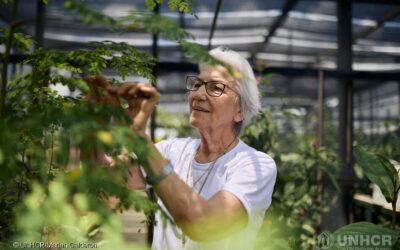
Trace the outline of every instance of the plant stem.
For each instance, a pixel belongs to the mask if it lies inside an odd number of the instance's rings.
[[[4,122],[5,110],[6,87],[7,83],[7,71],[10,54],[10,52],[12,45],[12,40],[14,32],[15,26],[16,13],[17,13],[18,0],[14,0],[12,10],[8,35],[6,43],[5,54],[3,58],[2,76],[0,96],[0,125],[4,125],[5,121]]]
[[[51,154],[50,163],[49,170],[48,174],[50,175],[52,167],[53,158],[54,146],[54,137],[53,139],[54,132],[52,132],[52,141],[51,150]]]
[[[393,195],[395,195],[395,197],[393,201],[392,202],[392,229],[395,230],[396,228],[396,212],[397,198],[398,194],[397,192]]]
[[[22,192],[23,178],[23,173],[21,173],[21,177],[20,182],[18,185],[18,201],[22,200],[21,199]],[[22,163],[24,166],[25,154],[25,149],[22,154]]]

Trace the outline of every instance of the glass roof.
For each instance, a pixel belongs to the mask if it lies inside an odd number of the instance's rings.
[[[286,19],[271,38],[268,44],[258,51],[257,57],[265,61],[265,65],[274,65],[287,66],[335,68],[335,57],[333,51],[337,48],[336,41],[337,34],[336,1],[299,1],[289,13]],[[226,46],[239,51],[248,57],[252,48],[263,41],[275,19],[282,14],[282,9],[287,1],[275,0],[252,0],[248,1],[238,0],[222,1],[218,17],[217,24],[212,41],[213,46]],[[83,26],[79,17],[68,11],[62,10],[62,0],[51,0],[46,8],[45,39],[44,44],[45,48],[56,48],[71,49],[84,46],[87,42],[95,40],[103,40],[124,41],[143,49],[150,49],[152,42],[152,37],[148,34],[138,32],[122,35],[109,32],[106,28],[99,25],[88,27]],[[384,23],[382,27],[364,37],[360,38],[353,46],[354,54],[354,70],[400,70],[400,64],[396,63],[400,55],[400,15],[396,16]],[[357,2],[353,3],[352,20],[354,35],[373,27],[382,19],[394,12],[400,6],[385,4],[380,4],[376,3],[367,3]],[[216,0],[203,0],[198,2],[196,6],[197,20],[189,14],[184,15],[182,25],[195,36],[198,43],[207,45],[216,5]],[[86,0],[86,4],[95,9],[114,17],[126,16],[131,10],[146,10],[145,1],[120,0],[112,1],[102,0],[98,1]],[[36,1],[25,0],[20,1],[19,18],[25,20],[25,27],[29,33],[34,34],[36,7]],[[159,41],[160,61],[180,61],[182,57],[178,46],[170,41]],[[177,12],[171,13],[166,3],[160,6],[161,13],[171,16],[179,23],[181,15]],[[10,14],[9,8],[2,3],[1,13],[4,21]],[[331,57],[327,56],[322,64],[316,64],[316,56],[333,53]],[[369,67],[377,61],[379,65]]]
[[[257,51],[256,57],[262,61],[263,67],[277,67],[303,69],[319,69],[332,70],[336,69],[337,31],[336,0],[298,0],[287,16],[270,39],[268,43]],[[353,71],[388,72],[400,73],[400,5],[390,4],[383,4],[378,1],[368,0],[367,3],[359,0],[352,3],[352,22],[353,36],[373,28],[383,20],[390,18],[374,31],[369,32],[353,44]],[[240,52],[246,57],[250,57],[251,51],[262,43],[270,31],[273,24],[280,15],[287,1],[277,0],[231,0],[223,1],[219,12],[216,27],[212,41],[212,47],[225,46]],[[80,17],[62,8],[63,0],[50,0],[46,10],[44,41],[44,48],[78,49],[86,47],[88,42],[106,40],[126,42],[150,53],[152,44],[152,35],[139,31],[122,35],[108,31],[106,27],[97,24],[90,27],[84,26]],[[199,0],[196,7],[197,19],[188,14],[171,13],[165,2],[160,7],[160,12],[173,18],[179,24],[196,37],[196,42],[207,46],[217,1],[213,0]],[[113,17],[121,17],[133,10],[146,10],[145,0],[85,0],[84,3],[97,10]],[[27,32],[34,36],[37,1],[21,0],[17,18],[23,21]],[[159,62],[188,62],[176,43],[159,39]],[[301,90],[287,90],[287,92],[307,94],[309,87],[305,86],[310,79],[305,77],[304,79],[296,79],[296,83],[290,86]],[[5,26],[11,12],[9,6],[0,1],[1,26]],[[178,79],[174,87],[179,88],[184,84]],[[165,71],[161,71],[160,80],[162,84]],[[287,82],[293,81],[292,76],[288,76]],[[179,74],[173,77],[182,79]],[[316,81],[315,75],[312,81]]]

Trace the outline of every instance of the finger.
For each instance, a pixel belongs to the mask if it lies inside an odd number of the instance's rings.
[[[95,77],[95,81],[96,85],[101,87],[106,88],[107,86],[111,86],[107,81],[105,77],[100,75]]]
[[[119,88],[118,93],[119,96],[124,96],[128,95],[129,92],[133,89],[137,88],[138,83],[125,83]]]
[[[156,90],[155,88],[148,84],[140,83],[139,83],[136,88],[132,88],[128,91],[128,95],[143,98],[150,98]]]
[[[87,83],[94,94],[94,95],[98,97],[99,95],[98,89],[95,80],[96,82],[95,77],[86,76],[83,78],[86,83]]]
[[[84,96],[83,99],[84,102],[93,103],[97,102],[97,98],[92,94],[88,94]]]
[[[83,80],[89,84],[91,84],[91,83],[94,79],[94,77],[89,76],[85,76],[84,75]]]
[[[156,88],[150,85],[146,85],[148,86],[142,86],[140,87],[140,91],[143,95],[144,98],[152,99],[156,99],[158,100],[161,96],[159,92],[158,92]]]
[[[106,87],[106,90],[110,93],[116,95],[117,95],[120,87],[116,86],[114,86],[110,85]]]
[[[140,88],[138,87],[133,88],[129,89],[129,90],[126,94],[129,96],[131,96],[135,98],[137,98],[140,93]]]
[[[120,106],[120,102],[119,98],[118,98],[115,96],[111,95],[108,91],[104,91],[103,93],[103,97],[102,98],[104,101],[105,102],[112,105]]]
[[[103,76],[99,75],[99,76],[92,77],[88,76],[85,76],[84,79],[87,83],[95,89],[98,89],[98,87],[104,88],[104,89],[111,85],[111,84],[107,82],[106,78]]]

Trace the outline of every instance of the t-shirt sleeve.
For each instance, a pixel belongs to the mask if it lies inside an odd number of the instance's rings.
[[[260,152],[257,152],[248,157],[243,157],[243,159],[238,161],[234,166],[229,166],[227,174],[227,178],[226,182],[222,188],[222,190],[228,191],[235,195],[243,204],[247,212],[249,220],[249,223],[260,223],[266,210],[270,205],[272,200],[272,196],[277,174],[276,166],[274,160],[267,155]]]

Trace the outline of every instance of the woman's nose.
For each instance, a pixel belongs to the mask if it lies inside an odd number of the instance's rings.
[[[196,91],[192,91],[193,96],[198,98],[205,99],[207,95],[206,86],[204,84]]]

